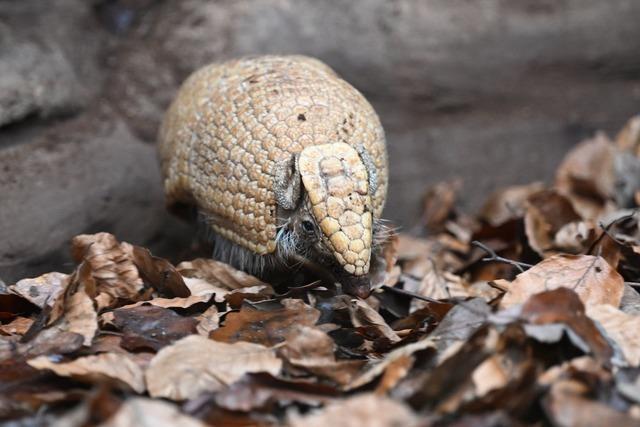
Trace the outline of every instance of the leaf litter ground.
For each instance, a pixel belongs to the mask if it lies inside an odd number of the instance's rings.
[[[459,181],[441,183],[429,188],[422,200],[422,217],[412,234],[392,234],[384,243],[382,265],[373,276],[374,292],[366,301],[338,293],[330,284],[317,281],[282,290],[215,260],[198,259],[174,265],[143,248],[119,241],[108,233],[75,236],[71,250],[77,266],[71,274],[55,272],[0,286],[0,420],[8,425],[109,426],[224,426],[228,425],[357,426],[640,425],[640,191],[640,118],[632,119],[613,142],[601,134],[576,146],[560,164],[553,187],[537,183],[506,188],[491,194],[481,212],[473,217],[460,212],[455,204],[462,187]]]

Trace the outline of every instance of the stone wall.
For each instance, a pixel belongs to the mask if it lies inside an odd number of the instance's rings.
[[[191,242],[193,230],[165,213],[153,143],[160,118],[180,82],[194,69],[209,62],[246,54],[273,53],[300,53],[316,56],[327,62],[368,97],[378,111],[387,132],[391,165],[391,185],[386,216],[408,228],[416,215],[418,200],[427,184],[455,177],[464,178],[465,206],[472,211],[494,187],[540,179],[549,180],[563,153],[574,143],[598,129],[613,132],[640,108],[640,2],[633,0],[393,0],[248,0],[226,1],[182,0],[49,0],[45,8],[41,0],[0,1],[0,277],[6,281],[52,269],[68,270],[67,241],[77,233],[102,230],[116,232],[119,238],[148,246],[162,255],[177,256]]]

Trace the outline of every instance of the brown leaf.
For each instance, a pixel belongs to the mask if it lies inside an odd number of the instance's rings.
[[[0,335],[24,335],[31,326],[34,320],[24,317],[18,317],[14,319],[14,320],[7,324],[0,324]]]
[[[171,310],[154,306],[140,306],[138,307],[116,309],[113,313],[113,324],[124,333],[121,344],[123,348],[133,351],[147,348],[158,350],[186,336],[196,332],[197,320],[189,317],[183,317]]]
[[[283,380],[264,373],[257,374],[247,374],[241,380],[215,394],[215,403],[221,407],[235,411],[248,411],[258,408],[268,408],[270,403],[279,402],[284,405],[294,402],[299,402],[312,406],[333,401],[339,397],[340,391],[327,385],[315,382]]]
[[[556,177],[556,185],[560,192],[570,197],[583,218],[588,219],[596,219],[602,215],[605,202],[614,195],[615,177],[614,169],[615,145],[602,133],[598,133],[593,139],[587,140],[575,146],[566,156],[557,170]]]
[[[197,329],[198,334],[208,337],[211,332],[219,327],[219,322],[220,322],[218,310],[216,306],[212,305],[206,310],[202,313],[196,316],[195,318],[198,322]]]
[[[124,385],[138,393],[143,393],[145,389],[144,376],[141,368],[128,355],[117,353],[101,353],[103,354],[81,357],[70,362],[58,363],[54,363],[48,356],[42,356],[29,360],[28,364],[33,367],[41,370],[45,369],[50,370],[59,376],[66,377],[70,377],[82,381],[93,383],[102,383],[107,382],[120,384]]]
[[[629,315],[609,305],[597,305],[588,307],[587,312],[588,316],[599,323],[604,329],[609,338],[613,340],[622,351],[627,362],[631,366],[636,367],[640,365],[640,316]]]
[[[633,418],[627,414],[618,411],[599,402],[591,400],[581,395],[581,389],[580,384],[575,385],[576,381],[570,380],[558,381],[553,385],[544,406],[547,413],[554,425],[561,427],[584,426],[603,426],[630,427],[638,425],[638,420]]]
[[[85,346],[90,346],[95,335],[98,329],[97,316],[93,302],[89,296],[85,293],[83,289],[80,289],[68,298],[65,311],[61,323],[58,327],[65,332],[77,333],[83,336]]]
[[[347,385],[358,373],[365,362],[358,360],[336,360],[334,353],[336,348],[334,341],[325,332],[313,327],[297,325],[293,325],[288,333],[285,344],[279,351],[280,356],[297,368],[301,368],[320,377],[329,379],[340,385]]]
[[[401,426],[405,427],[418,426],[418,418],[406,405],[391,399],[371,393],[367,394],[360,394],[328,405],[321,410],[302,416],[294,414],[290,415],[289,422],[290,427],[324,427],[328,426],[357,427],[363,426],[376,427]]]
[[[51,272],[35,278],[29,278],[21,280],[7,288],[10,292],[20,296],[40,308],[44,308],[45,304],[52,304],[55,299],[66,287],[70,275],[56,272]]]
[[[137,427],[142,426],[165,427],[172,427],[176,426],[185,427],[205,427],[205,424],[197,419],[188,416],[181,413],[178,407],[166,401],[149,399],[140,397],[134,397],[126,400],[117,413],[100,427]]]
[[[316,309],[298,300],[286,299],[281,302],[283,307],[269,311],[258,310],[244,305],[239,312],[229,313],[225,318],[224,325],[211,333],[210,337],[217,341],[231,343],[239,341],[245,341],[270,346],[277,344],[285,340],[292,326],[314,326],[321,314]]]
[[[274,350],[257,344],[242,342],[230,344],[214,341],[198,335],[193,335],[182,339],[170,346],[164,348],[151,360],[145,375],[149,394],[153,397],[163,397],[175,400],[181,400],[194,398],[206,391],[216,391],[240,379],[244,374],[252,372],[267,372],[273,375],[277,375],[281,369],[282,361],[275,356]]]
[[[224,298],[232,309],[239,309],[245,301],[257,302],[272,299],[275,294],[274,289],[268,285],[260,285],[258,286],[252,286],[233,290],[227,293]]]
[[[410,276],[403,278],[404,286],[405,290],[433,299],[440,300],[459,298],[465,298],[470,296],[468,285],[461,277],[437,267],[435,263],[432,259],[418,259],[406,264],[404,272]],[[421,308],[425,305],[425,301],[413,300],[411,307],[411,312]],[[414,278],[421,278],[420,282],[414,279]]]
[[[574,333],[568,336],[576,346],[585,352],[591,351],[596,358],[602,363],[608,364],[614,352],[591,319],[586,316],[584,306],[576,293],[568,288],[561,287],[550,291],[546,291],[532,296],[522,305],[520,316],[530,324],[524,326],[527,334],[543,342],[557,342],[562,336],[563,328],[558,329],[559,324],[565,325]],[[536,325],[545,325],[546,327],[536,327]]]
[[[456,194],[462,186],[462,181],[459,179],[450,181],[437,183],[428,189],[423,197],[423,202],[422,223],[430,233],[435,233],[444,231],[445,223],[453,214],[456,198]]]
[[[389,367],[398,363],[400,366],[404,366],[404,362],[398,362],[401,361],[411,360],[411,356],[418,352],[435,348],[434,342],[428,339],[423,339],[423,340],[400,347],[390,352],[381,361],[369,361],[373,366],[352,381],[345,389],[348,390],[352,390],[363,386],[369,383],[384,373]]]
[[[633,153],[640,158],[640,116],[634,116],[627,122],[625,126],[618,134],[616,138],[616,145],[621,149]]]
[[[84,261],[90,268],[91,277],[95,280],[98,305],[99,309],[119,305],[118,301],[133,302],[148,299],[144,284],[133,261],[133,247],[125,243],[119,243],[112,234],[104,233],[99,233],[92,235],[80,235],[72,238],[72,253],[75,260],[79,263]]]
[[[386,322],[383,317],[366,302],[359,299],[351,299],[349,307],[350,315],[352,324],[356,327],[367,327],[370,331],[374,331],[380,337],[384,337],[391,343],[395,343],[401,340],[397,334]]]
[[[154,298],[149,300],[136,302],[136,303],[123,306],[119,308],[131,308],[146,305],[150,305],[163,308],[168,308],[181,309],[188,308],[200,303],[208,303],[211,299],[211,294],[207,295],[192,295],[185,298],[178,297],[170,298]]]
[[[229,265],[215,260],[200,258],[192,261],[180,263],[177,267],[178,271],[185,277],[202,279],[206,281],[211,285],[230,290],[254,286],[262,286],[266,284],[255,277],[236,269]]]
[[[564,196],[560,194],[555,190],[545,190],[529,196],[526,203],[526,210],[524,219],[525,223],[525,231],[530,246],[542,256],[555,249],[553,244],[556,234],[562,227],[569,223],[579,221],[582,219],[575,211],[570,201]]]
[[[609,304],[615,307],[619,307],[624,287],[624,280],[603,258],[589,255],[555,255],[545,260],[517,276],[515,280],[508,284],[507,291],[500,304],[502,308],[522,303],[534,294],[563,287],[569,288],[576,292],[586,306],[602,304]]]
[[[480,218],[486,221],[492,226],[497,227],[511,220],[524,217],[526,201],[530,196],[543,190],[545,185],[539,181],[531,184],[525,185],[512,186],[495,192],[489,196],[482,209],[480,214]]]
[[[153,256],[148,249],[137,246],[132,246],[133,261],[141,276],[155,289],[161,294],[173,297],[187,298],[191,293],[185,284],[182,277],[171,263],[164,259]]]

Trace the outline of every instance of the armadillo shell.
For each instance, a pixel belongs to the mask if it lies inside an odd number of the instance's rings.
[[[259,254],[272,253],[276,247],[277,206],[274,191],[274,165],[311,145],[341,142],[355,146],[362,144],[375,164],[378,183],[377,190],[371,197],[374,218],[379,218],[385,201],[387,186],[387,159],[384,132],[377,115],[363,95],[318,60],[301,56],[262,56],[209,65],[197,71],[186,80],[164,118],[159,135],[159,150],[167,204],[193,204],[208,217],[214,231],[229,240]]]

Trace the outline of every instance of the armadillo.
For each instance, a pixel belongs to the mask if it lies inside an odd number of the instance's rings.
[[[378,116],[364,96],[321,61],[303,56],[260,56],[244,58],[206,66],[193,73],[183,84],[165,115],[159,134],[159,151],[166,201],[169,206],[194,205],[215,236],[214,257],[255,274],[266,268],[304,259],[328,266],[346,292],[361,297],[369,294],[369,272],[375,252],[376,235],[387,192],[388,168],[385,135]]]

